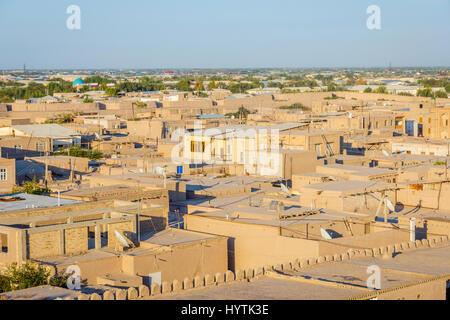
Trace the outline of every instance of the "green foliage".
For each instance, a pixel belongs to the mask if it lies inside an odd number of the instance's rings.
[[[419,89],[417,92],[417,96],[422,97],[432,97],[434,96],[431,87],[427,87],[423,89]]]
[[[231,91],[233,93],[244,93],[248,90],[258,88],[263,88],[264,86],[264,84],[256,80],[250,83],[242,82],[235,82],[230,84],[227,89]]]
[[[73,146],[68,149],[58,150],[53,153],[55,155],[67,155],[71,156],[76,157],[88,158],[92,160],[96,160],[100,159],[104,156],[103,155],[100,151],[96,150],[94,150],[84,149],[78,146]]]
[[[7,292],[12,290],[11,285],[10,279],[7,276],[0,274],[0,293]]]
[[[64,275],[60,275],[56,276],[55,275],[52,279],[51,277],[49,284],[56,287],[67,288],[67,282],[68,276]]]
[[[367,87],[366,90],[365,88],[363,92],[366,93],[372,93],[372,88],[371,87]]]
[[[71,114],[57,114],[54,119],[50,119],[45,121],[44,123],[47,124],[51,124],[53,123],[60,124],[73,122],[73,120],[76,116],[78,114],[74,113],[69,113]]]
[[[229,113],[225,115],[228,116],[234,116],[234,118],[239,118],[241,117],[246,119],[249,113],[250,114],[251,112],[249,110],[243,107],[240,107],[237,112],[233,113]]]
[[[331,100],[342,99],[346,99],[343,97],[341,97],[334,94],[333,93],[331,97],[325,97],[324,100]]]
[[[117,89],[115,88],[111,88],[109,87],[105,89],[105,94],[107,94],[109,96],[116,96],[117,94]]]
[[[48,85],[48,87],[47,85],[49,95],[53,95],[55,92],[60,93],[62,92],[65,93],[75,92],[77,90],[73,87],[72,82],[62,80],[64,79],[52,79]]]
[[[436,92],[435,91],[434,96],[437,98],[448,98],[448,96],[447,92],[441,90]]]
[[[146,108],[147,106],[147,104],[143,102],[139,101],[134,102],[132,104],[136,106],[138,108]]]
[[[30,264],[32,263],[26,263],[20,266],[16,263],[13,263],[7,267],[6,271],[2,274],[0,274],[0,292],[15,290],[19,290],[48,284],[48,279],[50,272],[40,265]]]
[[[404,96],[412,96],[414,95],[408,92],[400,92],[398,93],[397,94],[397,95]]]
[[[421,79],[417,81],[417,82],[425,87],[429,87],[433,88],[440,87],[444,87],[446,91],[446,92],[450,92],[450,78],[437,79],[429,78],[427,79]]]
[[[21,187],[17,186],[13,187],[12,193],[23,193],[39,195],[46,193],[51,193],[50,189],[43,187],[39,186],[36,181],[36,176],[34,176],[32,180],[28,182],[24,182]]]
[[[204,90],[204,78],[200,78],[196,80],[194,91],[195,91],[199,92]]]
[[[208,85],[207,89],[209,90],[216,89],[217,89],[217,85],[216,81],[213,80],[209,82]]]
[[[4,88],[0,89],[0,101],[5,102],[12,102],[17,99],[23,99],[36,98],[43,97],[47,95],[47,87],[42,84],[35,83],[31,81],[26,87],[22,87],[16,86],[8,88]]]
[[[333,91],[346,91],[347,89],[345,87],[336,85],[334,82],[329,82],[331,83],[328,83],[326,91],[330,92]]]
[[[92,103],[95,101],[91,98],[86,97],[83,101],[83,103]]]
[[[445,162],[441,161],[438,161],[433,164],[436,166],[445,165]]]
[[[380,86],[373,92],[380,94],[388,94],[386,86]]]
[[[311,109],[307,107],[300,103],[295,103],[289,106],[284,106],[278,107],[278,109],[295,110],[309,110]]]
[[[180,91],[192,91],[192,88],[190,86],[190,79],[188,78],[182,78],[175,86],[175,88]]]
[[[131,82],[126,80],[118,84],[118,90],[122,92],[143,91],[161,91],[165,89],[166,89],[166,87],[162,82],[162,81],[163,80],[146,77],[141,77],[143,78],[139,78],[138,82]]]

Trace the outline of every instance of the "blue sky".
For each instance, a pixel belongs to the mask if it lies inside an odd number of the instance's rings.
[[[450,0],[279,0],[275,1],[257,0],[170,0],[164,1],[142,0],[0,0],[0,69],[22,68],[25,62],[28,69],[39,68],[236,68],[267,67],[357,67],[396,66],[450,66]],[[381,7],[381,30],[368,30],[366,26],[366,8],[373,4]],[[66,26],[67,15],[66,10],[71,3],[81,7],[81,30],[69,30]]]

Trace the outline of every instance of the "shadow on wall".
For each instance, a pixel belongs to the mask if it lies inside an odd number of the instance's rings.
[[[228,270],[235,271],[235,238],[233,238],[229,237],[227,242],[228,254]]]

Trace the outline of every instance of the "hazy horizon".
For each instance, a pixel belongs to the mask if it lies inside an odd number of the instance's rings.
[[[447,38],[450,33],[450,0],[399,0],[394,2],[385,0],[368,0],[339,2],[328,0],[319,0],[312,3],[287,0],[276,2],[266,0],[244,1],[231,0],[223,3],[201,0],[190,2],[175,0],[168,3],[137,0],[125,4],[119,1],[55,0],[32,1],[28,0],[6,1],[0,0],[0,31],[4,45],[0,57],[0,70],[21,70],[26,63],[27,70],[105,70],[198,69],[330,69],[397,68],[447,68],[450,64],[450,43]],[[73,3],[81,8],[81,30],[69,30],[65,23],[70,16],[65,10]],[[365,23],[370,15],[365,12],[370,5],[378,5],[381,10],[381,30],[369,30]]]

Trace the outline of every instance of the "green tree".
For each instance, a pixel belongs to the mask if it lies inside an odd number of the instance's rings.
[[[28,263],[19,266],[17,263],[13,263],[8,266],[3,277],[3,281],[9,280],[10,285],[10,289],[15,290],[19,290],[48,284],[48,279],[50,272],[43,267],[44,266]]]
[[[105,94],[107,94],[109,96],[116,96],[117,94],[117,90],[116,88],[108,87],[105,90]]]
[[[199,92],[204,90],[204,82],[202,78],[200,78],[196,80],[194,90],[195,91]]]
[[[434,96],[431,87],[427,87],[423,89],[419,89],[417,92],[417,96],[422,97],[432,97]]]
[[[208,88],[207,86],[208,90],[210,90],[217,89],[217,85],[216,81],[213,80],[208,83]]]
[[[366,87],[368,88],[365,88],[363,92],[366,93],[372,93],[372,88],[370,87]]]
[[[435,91],[434,96],[437,98],[448,98],[448,96],[447,92],[441,90],[436,92]]]
[[[34,176],[32,180],[33,181],[24,182],[21,187],[17,186],[13,188],[12,193],[23,193],[40,195],[44,193],[49,193],[50,191],[48,188],[42,187],[37,184],[36,180],[36,176]]]
[[[180,91],[192,91],[192,90],[190,86],[190,80],[187,78],[183,78],[175,85],[176,89]]]
[[[388,93],[387,90],[386,86],[379,86],[375,91],[375,93],[382,94],[386,94]]]

